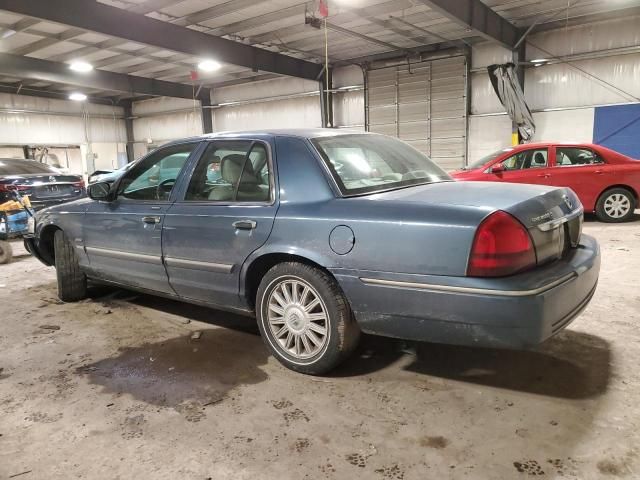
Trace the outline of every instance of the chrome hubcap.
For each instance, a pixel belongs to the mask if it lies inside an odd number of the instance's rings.
[[[292,356],[299,359],[306,359],[312,357],[322,350],[328,340],[328,321],[325,307],[318,293],[311,285],[300,279],[287,279],[279,282],[271,292],[268,303],[268,321],[271,332],[282,349]]]
[[[620,218],[625,216],[629,211],[631,207],[631,203],[629,199],[625,195],[621,194],[613,194],[606,198],[604,205],[604,209],[608,216],[614,218]]]

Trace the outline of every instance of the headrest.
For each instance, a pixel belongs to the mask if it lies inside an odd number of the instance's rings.
[[[253,167],[250,161],[247,161],[243,173],[242,170],[245,162],[245,155],[239,154],[231,154],[224,157],[221,164],[221,176],[223,180],[234,185],[237,183],[242,171],[242,173],[242,184],[257,184],[258,182],[254,172],[253,171]]]

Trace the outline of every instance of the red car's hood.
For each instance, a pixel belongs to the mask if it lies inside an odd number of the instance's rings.
[[[457,180],[480,179],[483,175],[483,169],[478,169],[468,170],[458,169],[460,170],[455,170],[449,173],[450,176]]]

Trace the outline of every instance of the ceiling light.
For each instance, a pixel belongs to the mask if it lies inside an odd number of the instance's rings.
[[[77,92],[69,95],[68,99],[75,101],[84,101],[88,98],[87,97],[86,95],[82,93]]]
[[[541,59],[535,59],[529,61],[532,63],[544,63],[549,62],[549,60],[544,58],[539,58]]]
[[[85,73],[90,71],[93,70],[93,66],[89,63],[80,61],[76,61],[76,62],[71,63],[69,68],[74,71],[79,72]]]
[[[198,64],[198,68],[203,71],[208,72],[212,72],[217,70],[222,66],[217,61],[213,60],[203,60]]]
[[[4,29],[0,28],[0,37],[1,39],[5,39],[10,37],[15,34],[16,34],[16,31],[11,29]]]

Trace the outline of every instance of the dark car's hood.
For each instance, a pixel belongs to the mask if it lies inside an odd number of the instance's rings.
[[[418,203],[443,206],[460,207],[465,207],[482,210],[488,213],[495,210],[504,210],[516,216],[525,226],[529,227],[552,219],[561,217],[581,206],[578,199],[570,189],[564,188],[532,185],[489,182],[442,182],[385,192],[372,196],[372,200],[401,203],[414,205]]]

